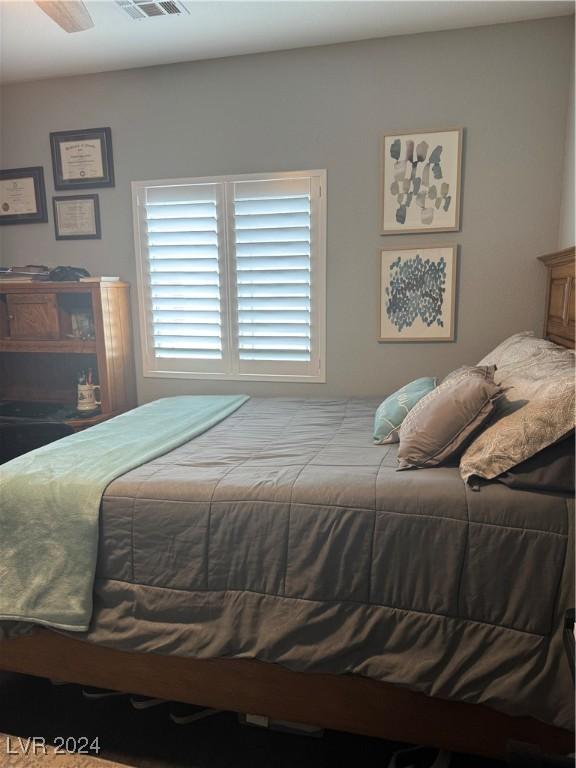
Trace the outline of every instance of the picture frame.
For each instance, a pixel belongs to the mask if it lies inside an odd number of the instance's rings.
[[[379,326],[378,342],[453,342],[456,337],[456,298],[458,255],[458,245],[434,245],[414,246],[380,250],[380,299]]]
[[[107,127],[99,128],[52,132],[50,138],[54,183],[55,189],[59,191],[106,187],[111,187],[115,185],[113,161],[111,129]]]
[[[48,221],[48,217],[43,167],[36,166],[14,169],[0,170],[0,225],[5,225],[31,223],[44,223]]]
[[[55,235],[55,240],[76,240],[101,239],[101,226],[99,204],[99,199],[97,194],[90,195],[58,196],[52,198],[54,219]]]
[[[381,235],[416,234],[426,232],[438,232],[459,231],[461,224],[461,190],[463,127],[437,130],[419,131],[402,131],[385,134],[382,141],[381,160]]]

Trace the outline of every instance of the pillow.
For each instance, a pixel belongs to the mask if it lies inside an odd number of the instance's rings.
[[[437,382],[436,378],[424,377],[415,380],[406,385],[384,400],[377,409],[375,416],[373,439],[376,444],[398,443],[398,430],[407,414],[419,400],[433,390]]]
[[[499,406],[499,418],[491,424],[470,444],[461,458],[460,473],[465,481],[474,475],[491,480],[530,458],[540,451],[561,439],[574,429],[574,417],[575,397],[573,372],[534,380],[513,378],[504,404]]]
[[[460,368],[451,374],[435,389],[418,402],[405,419],[399,431],[400,445],[398,453],[399,469],[430,467],[438,466],[460,453],[474,434],[493,413],[495,400],[501,395],[501,390],[493,381],[494,367],[476,367]]]
[[[570,436],[544,449],[496,478],[496,480],[510,487],[531,490],[570,493],[574,493],[575,487],[575,452],[574,437],[573,432]]]
[[[469,375],[477,375],[488,379],[492,381],[495,377],[496,365],[477,365],[475,366],[463,366],[449,373],[442,381],[442,383]]]
[[[494,376],[496,383],[508,386],[514,384],[514,379],[531,380],[537,380],[550,376],[574,372],[575,357],[574,352],[542,338],[535,337],[533,332],[528,331],[513,335],[504,341],[477,364],[482,366],[497,365],[497,372]]]
[[[529,356],[528,348],[525,342],[528,339],[534,339],[535,335],[533,331],[525,331],[512,335],[499,344],[481,360],[478,363],[478,365],[495,365],[498,367],[508,360],[523,358]]]

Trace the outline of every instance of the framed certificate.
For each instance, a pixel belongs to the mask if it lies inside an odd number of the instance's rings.
[[[56,240],[70,240],[101,239],[101,231],[98,194],[84,195],[64,197],[53,197],[54,221]]]
[[[97,128],[72,131],[51,132],[50,136],[54,181],[55,189],[60,190],[78,189],[114,186],[114,177],[111,134],[110,128]]]
[[[44,180],[43,167],[30,167],[16,169],[0,170],[0,225],[24,223],[39,223],[48,221]]]

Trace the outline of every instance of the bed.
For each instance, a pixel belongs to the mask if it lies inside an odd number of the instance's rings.
[[[181,446],[122,475],[108,486],[102,498],[93,619],[88,632],[72,635],[39,628],[30,636],[0,641],[0,668],[338,729],[491,756],[504,755],[508,740],[529,741],[550,751],[567,752],[572,748],[573,689],[562,637],[564,611],[573,605],[573,501],[564,494],[522,491],[491,482],[474,491],[462,482],[456,466],[397,473],[395,447],[369,444],[376,402],[357,400],[251,399],[220,423]]]

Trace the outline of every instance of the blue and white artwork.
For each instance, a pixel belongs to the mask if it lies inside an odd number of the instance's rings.
[[[451,131],[390,135],[384,136],[383,155],[383,234],[397,234],[401,232],[442,231],[458,230],[459,224],[461,129]]]
[[[450,341],[454,339],[456,248],[452,246],[388,250],[381,251],[381,302],[380,341]]]

